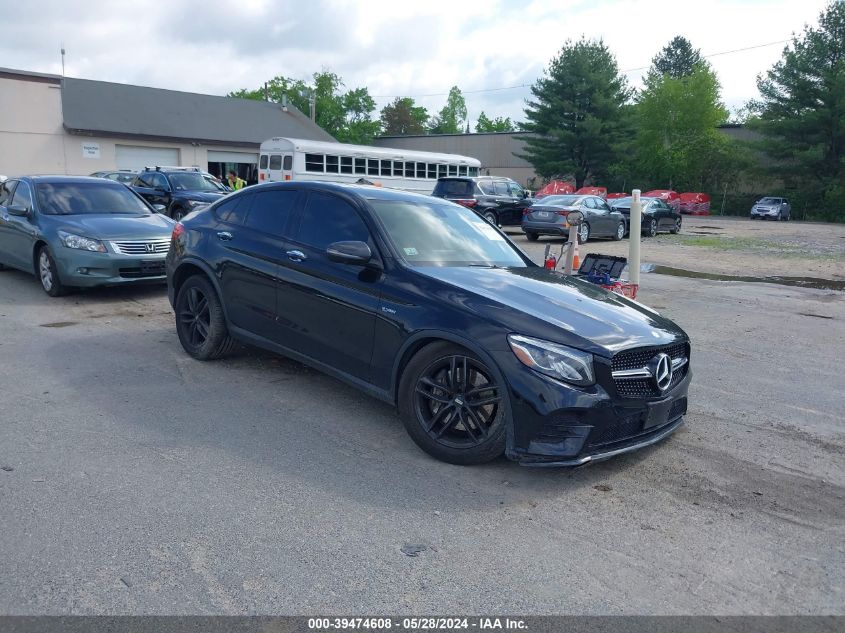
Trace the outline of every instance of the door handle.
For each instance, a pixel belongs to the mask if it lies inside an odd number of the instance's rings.
[[[222,232],[217,232],[217,235],[218,239],[225,241],[233,240],[233,236],[230,232],[226,231],[220,231]]]
[[[300,262],[306,259],[306,255],[302,251],[296,250],[291,250],[286,252],[289,259],[294,262]]]

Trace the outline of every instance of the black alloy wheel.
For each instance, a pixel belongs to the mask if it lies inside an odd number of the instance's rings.
[[[495,226],[497,226],[497,219],[496,214],[490,211],[487,212],[482,216],[489,222]]]
[[[403,375],[400,390],[400,408],[405,426],[414,441],[424,450],[436,458],[455,464],[473,464],[486,462],[501,455],[505,447],[506,394],[496,375],[478,358],[463,348],[445,343],[438,343],[427,347],[411,360]]]
[[[188,354],[199,360],[208,360],[218,358],[228,353],[234,345],[234,341],[228,333],[221,304],[211,283],[204,276],[196,275],[187,279],[179,290],[175,306],[177,333],[183,347]]]
[[[658,227],[656,219],[652,218],[647,224],[646,235],[649,237],[655,237],[658,232]]]
[[[675,221],[675,223],[672,229],[670,229],[670,233],[674,234],[678,234],[681,230],[682,226],[682,218],[678,217]]]

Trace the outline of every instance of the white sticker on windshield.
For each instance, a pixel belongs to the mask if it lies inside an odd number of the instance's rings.
[[[478,227],[481,231],[488,239],[496,241],[504,241],[504,239],[500,233],[493,227],[485,223],[483,224],[479,224]]]
[[[410,247],[409,248],[405,248],[403,249],[406,255],[409,256],[414,256],[418,255],[418,252],[416,248]]]

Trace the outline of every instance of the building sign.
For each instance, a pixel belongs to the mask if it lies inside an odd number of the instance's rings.
[[[82,151],[83,157],[93,159],[100,159],[100,148],[99,143],[82,142]]]

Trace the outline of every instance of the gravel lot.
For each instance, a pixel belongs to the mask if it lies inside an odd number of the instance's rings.
[[[50,300],[31,276],[3,270],[0,276],[0,614],[341,613],[845,614],[845,380],[841,362],[845,337],[845,292],[762,283],[722,282],[644,273],[640,299],[679,322],[693,338],[693,380],[687,424],[664,444],[584,469],[536,471],[504,461],[466,469],[432,461],[407,438],[392,408],[296,363],[248,348],[221,362],[198,363],[180,350],[163,287],[102,289]],[[643,241],[643,261],[707,272],[845,278],[845,226],[755,222],[711,217],[685,220],[684,234]],[[624,254],[628,244],[595,241],[581,251]],[[538,260],[545,243],[529,244],[516,238]],[[423,546],[416,557],[402,552],[407,545]]]

